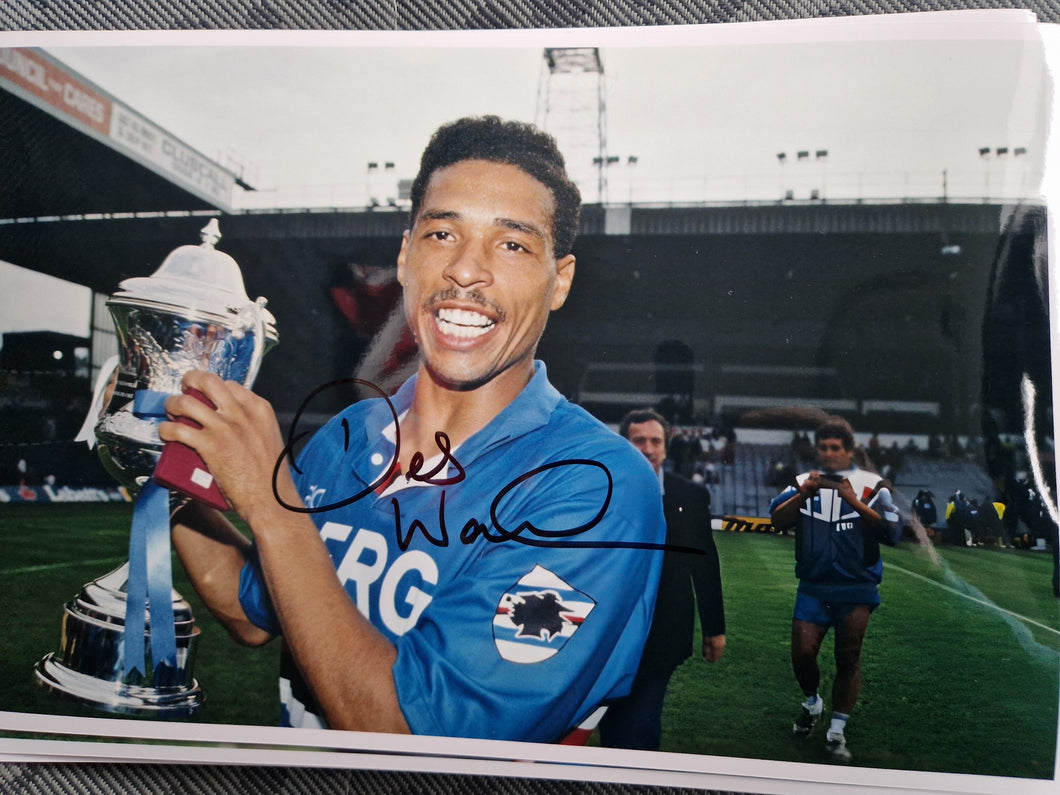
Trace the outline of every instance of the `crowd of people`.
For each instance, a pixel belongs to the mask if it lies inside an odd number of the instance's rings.
[[[1007,481],[1000,500],[985,494],[980,498],[965,494],[963,490],[957,489],[942,503],[930,489],[920,489],[911,502],[912,511],[929,538],[941,542],[972,547],[1001,547],[1044,550],[1054,531],[1054,523],[1047,506],[1036,486],[1024,477]]]
[[[735,461],[735,438],[731,432],[717,427],[707,428],[700,426],[674,426],[672,433],[672,439],[667,461],[667,468],[682,477],[707,486],[719,483],[721,475],[720,467]]]

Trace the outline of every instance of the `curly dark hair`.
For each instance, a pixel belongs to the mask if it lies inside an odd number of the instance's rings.
[[[849,422],[842,418],[833,416],[823,422],[815,431],[815,443],[825,439],[835,439],[840,441],[846,450],[855,450],[855,441],[853,429]]]
[[[419,171],[411,187],[410,229],[415,222],[430,179],[435,171],[465,160],[482,160],[516,166],[546,186],[553,196],[554,206],[552,229],[554,255],[557,259],[570,254],[578,232],[581,201],[580,191],[567,175],[564,159],[552,136],[527,123],[501,120],[498,116],[465,117],[444,125],[435,132],[422,155]]]

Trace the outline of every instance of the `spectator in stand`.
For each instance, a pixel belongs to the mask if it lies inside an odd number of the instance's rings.
[[[886,450],[882,455],[882,463],[881,474],[894,485],[897,481],[897,476],[904,465],[904,455],[896,440]]]
[[[721,453],[721,461],[723,465],[731,465],[735,463],[736,453],[735,439],[734,434],[726,437]]]
[[[973,540],[976,545],[1003,546],[1004,530],[1003,518],[1007,507],[1001,502],[992,500],[991,496],[985,495],[982,504],[978,531]]]
[[[935,535],[934,526],[938,520],[938,515],[936,499],[932,491],[921,489],[918,492],[912,503],[913,512],[927,533],[928,537],[932,537]]]
[[[948,502],[945,515],[946,531],[944,538],[949,543],[968,546],[972,546],[973,538],[979,524],[980,507],[977,500],[966,498],[961,490],[956,490]]]
[[[813,460],[814,456],[814,447],[812,443],[805,432],[795,432],[791,445],[793,454],[797,462],[809,462]]]
[[[689,442],[682,429],[675,429],[671,439],[667,455],[667,468],[682,477],[687,477],[686,464],[689,451]]]

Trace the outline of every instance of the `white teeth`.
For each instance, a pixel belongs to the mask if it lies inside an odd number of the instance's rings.
[[[474,311],[460,309],[446,308],[441,308],[438,313],[439,319],[462,326],[478,326],[480,327],[489,325],[493,322],[486,316]]]
[[[493,327],[494,321],[482,314],[469,310],[449,308],[440,308],[437,314],[437,324],[444,335],[460,338],[473,338],[483,335]]]

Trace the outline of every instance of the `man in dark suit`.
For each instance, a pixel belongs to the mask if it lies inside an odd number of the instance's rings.
[[[712,534],[709,490],[665,471],[663,467],[670,438],[670,424],[654,410],[639,410],[628,413],[620,423],[619,432],[646,456],[659,478],[667,527],[666,542],[668,547],[693,548],[703,553],[671,551],[665,553],[652,625],[630,694],[610,704],[600,724],[600,741],[603,746],[644,750],[658,750],[661,742],[661,718],[664,698],[673,670],[693,654],[693,635],[697,601],[703,638],[702,654],[711,664],[721,658],[725,645],[725,623],[719,558]]]

